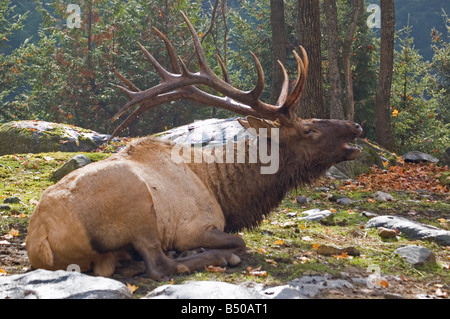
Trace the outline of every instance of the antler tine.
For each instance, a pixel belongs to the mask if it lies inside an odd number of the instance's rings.
[[[289,113],[293,114],[295,110],[298,106],[298,104],[302,95],[306,82],[308,68],[309,62],[305,49],[300,45],[300,49],[304,58],[304,62],[300,57],[294,49],[293,53],[297,62],[298,75],[296,80],[294,83],[294,88],[288,96],[284,105],[289,111]]]
[[[154,58],[152,54],[151,54],[144,48],[140,42],[137,42],[137,43],[141,50],[150,62],[154,67],[163,80],[169,79],[170,77],[170,73],[162,67],[158,61]]]
[[[154,32],[162,39],[165,44],[166,48],[168,52],[170,62],[174,73],[181,73],[181,69],[179,64],[178,63],[178,57],[174,48],[172,44],[164,34],[155,27],[153,27]]]
[[[116,69],[114,69],[114,72],[117,77],[124,83],[133,91],[136,92],[140,91],[133,83],[126,78]]]
[[[279,97],[276,103],[277,106],[282,106],[286,101],[288,95],[289,85],[289,79],[287,71],[282,62],[278,60],[279,61],[277,61],[281,68],[283,73],[284,79]]]
[[[264,88],[264,74],[262,66],[259,60],[256,55],[251,50],[250,53],[254,60],[257,70],[257,81],[256,85],[252,91],[251,90],[251,94],[257,98],[259,98]]]
[[[199,64],[200,69],[203,74],[208,85],[225,95],[240,102],[250,106],[256,110],[268,113],[274,111],[273,106],[263,103],[258,99],[262,91],[264,84],[264,76],[260,62],[254,54],[250,52],[254,59],[257,67],[258,75],[258,79],[256,87],[251,91],[242,91],[236,88],[219,78],[211,69],[207,64],[205,55],[201,43],[195,30],[187,16],[181,11],[180,11],[189,29],[193,39],[194,46]]]

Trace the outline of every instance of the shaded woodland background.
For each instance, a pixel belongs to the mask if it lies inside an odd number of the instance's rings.
[[[178,10],[185,10],[201,37],[210,64],[220,75],[220,69],[216,55],[220,55],[226,62],[233,85],[243,89],[251,89],[256,77],[250,50],[257,54],[265,71],[266,87],[263,99],[268,101],[276,99],[281,81],[276,59],[284,62],[291,77],[296,77],[296,66],[292,51],[299,45],[305,46],[311,61],[308,86],[300,104],[299,117],[311,117],[352,119],[363,125],[366,137],[400,153],[415,149],[430,153],[439,157],[450,145],[450,48],[448,44],[450,21],[446,14],[450,11],[448,0],[370,0],[300,0],[296,1],[268,0],[199,1],[177,0],[87,0],[81,1],[67,0],[0,0],[0,123],[16,120],[35,119],[67,123],[110,134],[117,124],[108,121],[128,99],[114,86],[120,82],[114,75],[115,68],[125,75],[141,89],[156,85],[160,80],[135,43],[139,41],[163,64],[168,64],[164,46],[152,32],[153,25],[168,36],[177,48],[179,55],[195,69],[191,39]],[[233,116],[224,110],[208,107],[204,108],[184,101],[158,107],[144,114],[121,134],[129,136],[147,135],[204,118]],[[368,28],[366,22],[369,15],[365,8],[371,3],[380,4],[386,28]],[[72,12],[66,12],[70,3],[81,5],[81,28],[68,28],[67,20]],[[394,38],[383,40],[382,30],[388,30],[390,24]],[[386,45],[390,41],[394,44],[392,54]],[[387,90],[382,88],[386,83],[390,84]]]

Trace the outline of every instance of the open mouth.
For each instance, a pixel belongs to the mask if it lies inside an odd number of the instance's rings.
[[[344,144],[345,154],[345,159],[348,160],[352,160],[356,158],[359,154],[360,153],[360,149],[356,148],[357,147],[352,147],[347,143]]]
[[[360,152],[360,149],[351,146],[347,143],[344,143],[345,157],[346,160],[352,160],[356,158]],[[355,135],[352,141],[358,137],[361,136],[363,130],[362,129],[360,125],[355,123],[354,125],[355,129]]]

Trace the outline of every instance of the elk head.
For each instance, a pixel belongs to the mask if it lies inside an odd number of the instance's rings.
[[[181,12],[192,36],[196,54],[199,64],[199,72],[191,72],[181,60],[177,58],[174,47],[164,34],[154,28],[155,33],[165,42],[173,72],[166,71],[142,45],[138,43],[141,50],[162,78],[161,84],[142,91],[122,75],[116,71],[116,75],[125,83],[128,88],[117,86],[129,96],[130,100],[111,120],[116,120],[132,106],[140,104],[114,132],[112,138],[126,127],[141,114],[150,108],[166,102],[185,99],[225,109],[246,116],[247,120],[239,120],[245,128],[253,127],[257,131],[263,128],[270,130],[274,128],[279,128],[280,146],[284,148],[295,161],[306,161],[322,172],[337,162],[354,159],[359,153],[359,149],[350,147],[347,143],[352,141],[362,133],[361,127],[357,124],[352,122],[337,120],[303,119],[296,116],[296,112],[306,81],[308,69],[308,58],[304,48],[300,45],[300,49],[303,60],[294,49],[293,53],[297,62],[297,71],[298,75],[289,94],[290,83],[287,72],[282,63],[278,62],[284,74],[284,79],[279,97],[274,106],[259,100],[264,86],[264,75],[261,64],[255,54],[250,52],[254,60],[258,77],[255,87],[249,91],[242,91],[232,86],[227,80],[223,80],[216,75],[207,64],[205,55],[196,32],[186,15]],[[213,95],[200,90],[196,85],[205,85],[224,95],[224,97]],[[228,79],[227,71],[222,60],[218,57],[225,79]]]

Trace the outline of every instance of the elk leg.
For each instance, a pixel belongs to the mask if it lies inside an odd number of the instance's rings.
[[[180,269],[192,271],[198,270],[210,265],[223,267],[229,265],[234,266],[240,263],[240,259],[238,255],[245,253],[246,245],[243,239],[235,235],[229,234],[214,228],[209,231],[203,236],[200,238],[200,242],[197,243],[196,247],[201,247],[206,249],[206,251],[192,256],[175,259],[178,264],[179,262],[178,271],[180,273]]]
[[[140,255],[144,262],[146,275],[150,278],[156,280],[160,280],[163,276],[168,275],[172,273],[177,273],[177,267],[176,263],[165,255],[159,243],[151,245],[148,240],[149,239],[145,240],[145,237],[141,237],[136,240],[133,246],[137,253]]]

